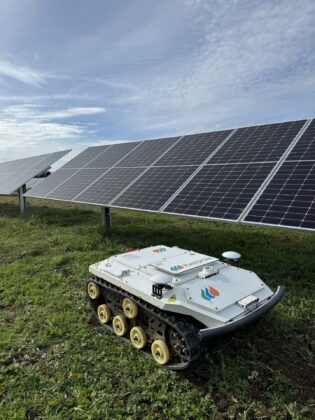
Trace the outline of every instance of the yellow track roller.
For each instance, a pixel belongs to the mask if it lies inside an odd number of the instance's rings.
[[[136,326],[132,328],[130,332],[130,339],[133,346],[138,349],[142,349],[146,345],[147,341],[147,339],[146,335],[144,331],[141,327]]]
[[[113,319],[112,323],[113,329],[115,333],[117,336],[121,336],[125,335],[128,329],[127,323],[125,317],[122,315],[116,315]]]
[[[108,306],[109,305],[103,304],[99,306],[98,307],[97,312],[99,321],[103,324],[105,324],[109,322],[111,318],[111,312]]]
[[[131,299],[127,298],[126,297],[123,301],[122,308],[123,306],[123,311],[126,317],[130,319],[135,319],[138,314],[138,308],[137,304],[132,301]]]
[[[164,341],[160,340],[155,340],[152,344],[151,349],[152,355],[154,359],[158,364],[163,365],[164,365],[169,361],[170,357],[170,353],[168,348]]]
[[[89,297],[94,300],[98,298],[100,295],[100,287],[95,283],[91,281],[91,282],[88,283],[87,290]]]

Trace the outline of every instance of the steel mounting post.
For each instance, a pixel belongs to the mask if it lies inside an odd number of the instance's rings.
[[[111,228],[111,214],[110,207],[101,207],[102,223],[106,232],[110,232]]]
[[[27,211],[26,196],[25,198],[23,194],[26,192],[26,186],[25,184],[19,188],[18,192],[19,196],[20,212],[21,215],[24,216],[26,215]]]

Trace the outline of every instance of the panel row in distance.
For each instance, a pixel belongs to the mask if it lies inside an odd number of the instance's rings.
[[[26,158],[0,163],[0,194],[10,194],[19,189],[23,185],[27,183],[32,178],[39,175],[50,167],[54,163],[60,159],[71,150],[66,150]]]

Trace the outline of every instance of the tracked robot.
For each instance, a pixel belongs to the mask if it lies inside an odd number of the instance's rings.
[[[143,351],[154,359],[158,364],[174,370],[185,369],[198,358],[208,342],[248,325],[266,313],[277,304],[284,295],[285,287],[280,285],[274,293],[254,272],[237,267],[240,254],[231,251],[223,253],[223,260],[180,248],[158,245],[126,252],[91,265],[89,269],[91,276],[87,283],[87,295],[100,324],[131,344],[134,348]]]

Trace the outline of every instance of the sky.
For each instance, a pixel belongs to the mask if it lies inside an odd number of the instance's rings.
[[[74,151],[64,159],[69,159],[88,146],[121,141],[156,138],[311,117],[315,116],[315,0],[92,0],[0,0],[0,162],[70,148]]]

